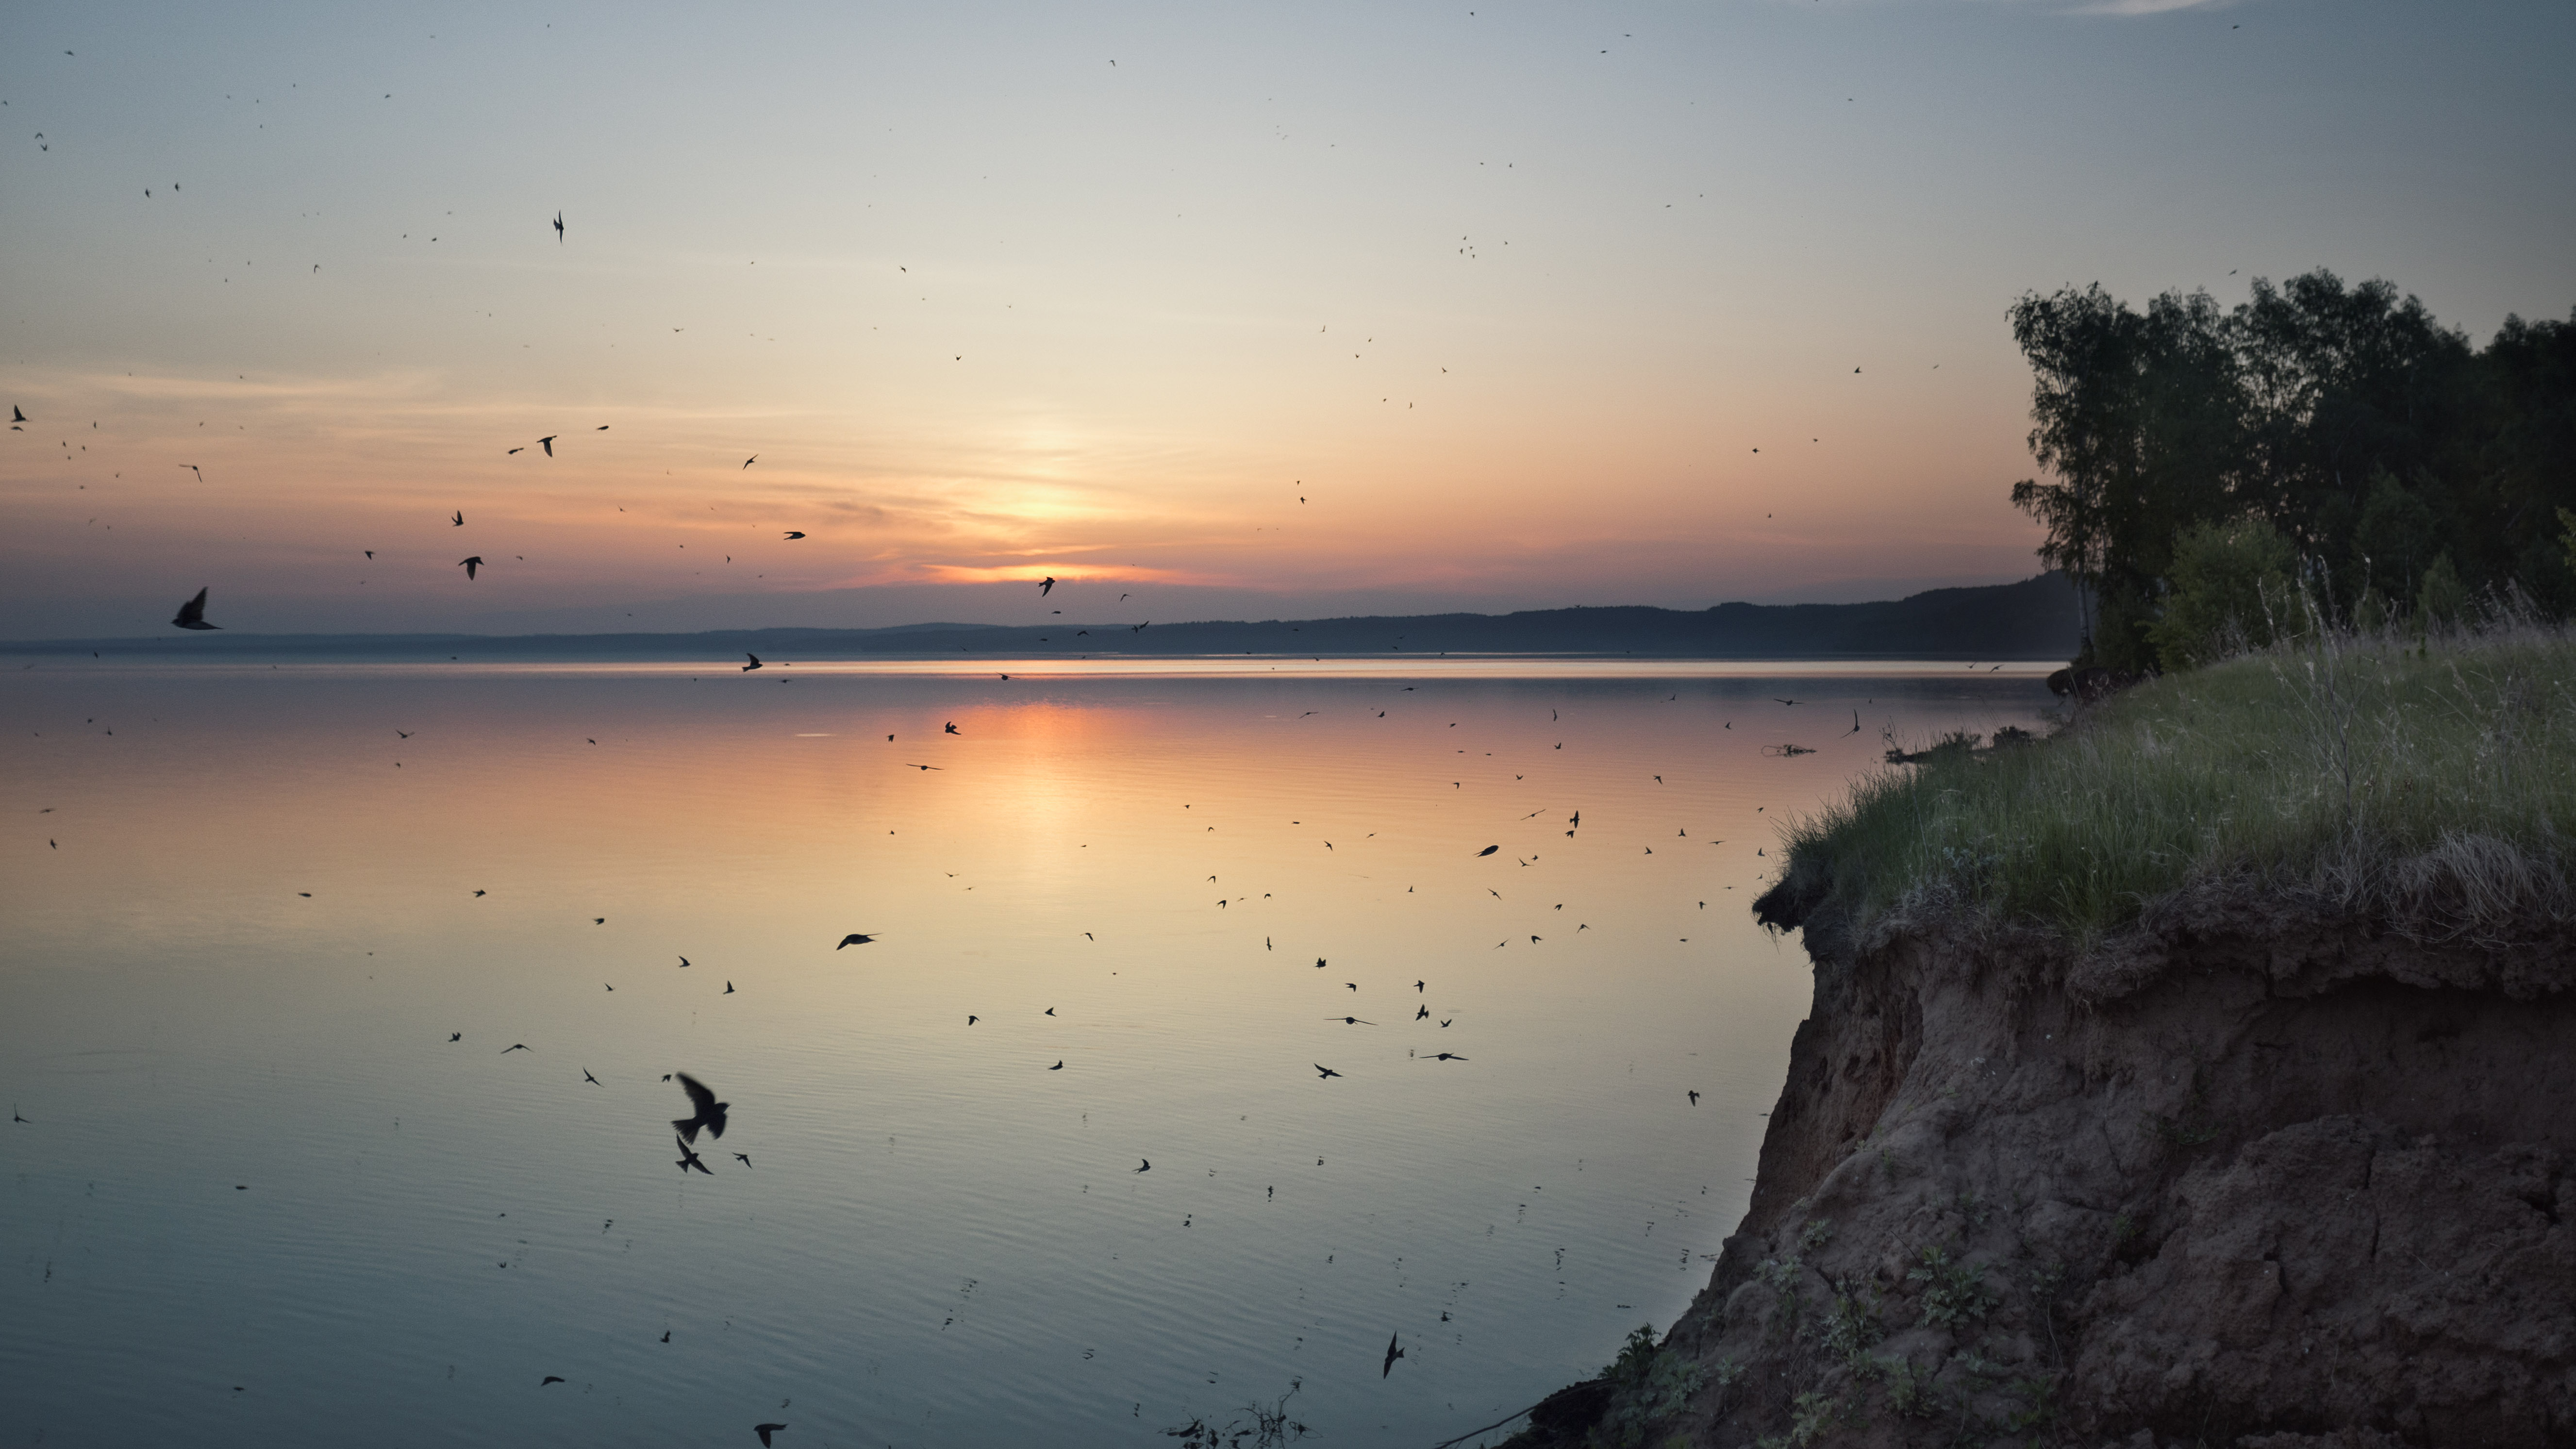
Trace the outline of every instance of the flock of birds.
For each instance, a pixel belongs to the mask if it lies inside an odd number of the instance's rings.
[[[676,1152],[674,1167],[683,1174],[717,1175],[697,1147],[702,1131],[711,1142],[723,1138],[731,1119],[732,1104],[718,1098],[716,1090],[686,1071],[664,1074],[662,1081],[674,1084],[683,1095],[690,1112],[686,1116],[670,1120]],[[1406,1357],[1401,1328],[1392,1333],[1381,1358],[1381,1378],[1389,1377],[1397,1361]],[[878,942],[879,933],[854,931],[845,934],[831,947],[835,952]],[[1469,1063],[1469,1056],[1456,1052],[1416,1053],[1408,1050],[1407,1056],[1432,1064]],[[1375,1027],[1381,1024],[1374,1018],[1359,1018],[1354,1012],[1327,1016],[1324,1020],[1355,1027]],[[1311,1063],[1319,1083],[1348,1079],[1345,1073],[1336,1067],[1319,1062]],[[182,620],[202,619],[203,591],[182,608]],[[1582,826],[1583,813],[1578,808],[1565,817],[1563,835],[1575,837]],[[770,1436],[788,1429],[788,1424],[772,1422],[754,1426],[764,1444],[771,1442]],[[1411,1021],[1417,1024],[1435,1019],[1428,1001],[1418,1001]],[[1502,845],[1496,842],[1472,853],[1473,860],[1491,859],[1501,853]],[[1140,1158],[1138,1166],[1130,1171],[1132,1176],[1154,1172],[1151,1158]],[[730,1155],[747,1171],[754,1167],[750,1155],[737,1151]],[[1799,707],[1802,702],[1791,698],[1772,697],[1772,702],[1789,709]],[[1685,1093],[1688,1106],[1697,1107],[1703,1093],[1693,1088]],[[1416,979],[1412,984],[1418,998],[1427,993],[1428,980]],[[595,1086],[604,1085],[586,1068],[582,1070],[583,1081]],[[503,1054],[533,1050],[524,1043],[513,1043]],[[761,659],[752,655],[749,663],[741,667],[746,671],[763,667]],[[1043,1070],[1063,1071],[1067,1063],[1060,1057]],[[566,1381],[558,1375],[546,1375],[539,1387]],[[944,724],[943,733],[953,736],[960,732],[952,720]],[[1437,1029],[1452,1027],[1455,1017],[1437,1019]],[[1317,970],[1328,968],[1330,959],[1320,957],[1312,963]],[[463,1032],[451,1032],[448,1039],[451,1044],[463,1042]],[[1050,577],[1040,583],[1042,597],[1055,581]],[[969,1013],[965,1022],[971,1028],[981,1019],[979,1015]],[[1361,990],[1358,982],[1346,982],[1342,985],[1354,992]],[[685,954],[677,959],[681,968],[693,964]],[[1855,711],[1852,733],[1860,732],[1859,714]],[[1724,845],[1725,839],[1706,839],[1703,844]],[[1215,904],[1221,908],[1229,904],[1229,898],[1219,897]],[[727,981],[723,994],[734,994],[733,982]],[[1276,943],[1265,937],[1264,950],[1274,949]],[[939,766],[919,765],[910,767],[926,770],[944,768]],[[1577,923],[1577,932],[1590,930],[1588,923]],[[1528,939],[1534,945],[1543,937],[1532,933]],[[208,627],[201,624],[182,623],[182,627]],[[1054,1007],[1047,1007],[1044,1015],[1055,1016]],[[1686,826],[1679,833],[1680,838],[1689,838]],[[1514,857],[1524,867],[1533,861]],[[605,917],[595,918],[593,924],[605,924]],[[1521,817],[1525,821],[1544,811]],[[1655,781],[1660,785],[1664,777],[1656,774]],[[1415,686],[1402,686],[1407,693]],[[1488,892],[1499,897],[1499,890]],[[1497,946],[1509,945],[1508,939]],[[663,1341],[670,1340],[667,1330]],[[1550,711],[1552,721],[1557,713]]]

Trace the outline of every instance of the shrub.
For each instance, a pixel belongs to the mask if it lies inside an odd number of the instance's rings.
[[[2273,643],[2300,610],[2292,575],[2298,562],[2290,541],[2269,523],[2256,517],[2188,526],[2176,538],[2165,610],[2148,631],[2163,668],[2180,671]]]

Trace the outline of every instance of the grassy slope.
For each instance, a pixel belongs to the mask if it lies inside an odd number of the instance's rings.
[[[1855,785],[1850,800],[1790,827],[1789,877],[1809,899],[1861,926],[1893,910],[1957,904],[2091,938],[2134,920],[2151,899],[2219,876],[2299,892],[2431,937],[2499,931],[2515,920],[2576,918],[2576,638],[2563,629],[2511,622],[2473,633],[2422,640],[2341,636],[2295,644],[2151,682],[2087,712],[2073,727],[2043,742],[1892,767]]]

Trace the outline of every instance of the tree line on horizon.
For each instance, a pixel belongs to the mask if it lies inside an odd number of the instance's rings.
[[[2040,559],[2074,578],[2088,599],[2087,640],[2077,664],[2131,674],[2191,665],[2232,643],[2264,642],[2300,594],[2348,624],[2457,622],[2481,600],[2514,597],[2554,617],[2576,612],[2576,308],[2565,321],[2508,319],[2483,348],[2383,279],[2351,286],[2321,268],[2278,284],[2256,278],[2248,302],[2223,310],[2206,290],[2163,292],[2138,309],[2095,285],[2024,295],[2008,311],[2015,338],[2035,372],[2031,453],[2052,478],[2015,483],[2011,500],[2046,528]]]

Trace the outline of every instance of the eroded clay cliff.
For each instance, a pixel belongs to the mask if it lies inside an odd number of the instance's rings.
[[[1817,989],[1767,1134],[1751,1208],[1705,1290],[1653,1356],[1633,1352],[1609,1382],[1573,1389],[1535,1415],[1523,1444],[1744,1445],[2532,1445],[2576,1443],[2576,992],[2576,938],[2545,922],[2508,939],[2412,940],[2345,914],[2218,883],[2165,903],[2123,936],[2080,956],[2060,938],[1982,928],[1934,910],[1851,933],[1786,884],[1761,903],[1770,924],[1805,928]]]

